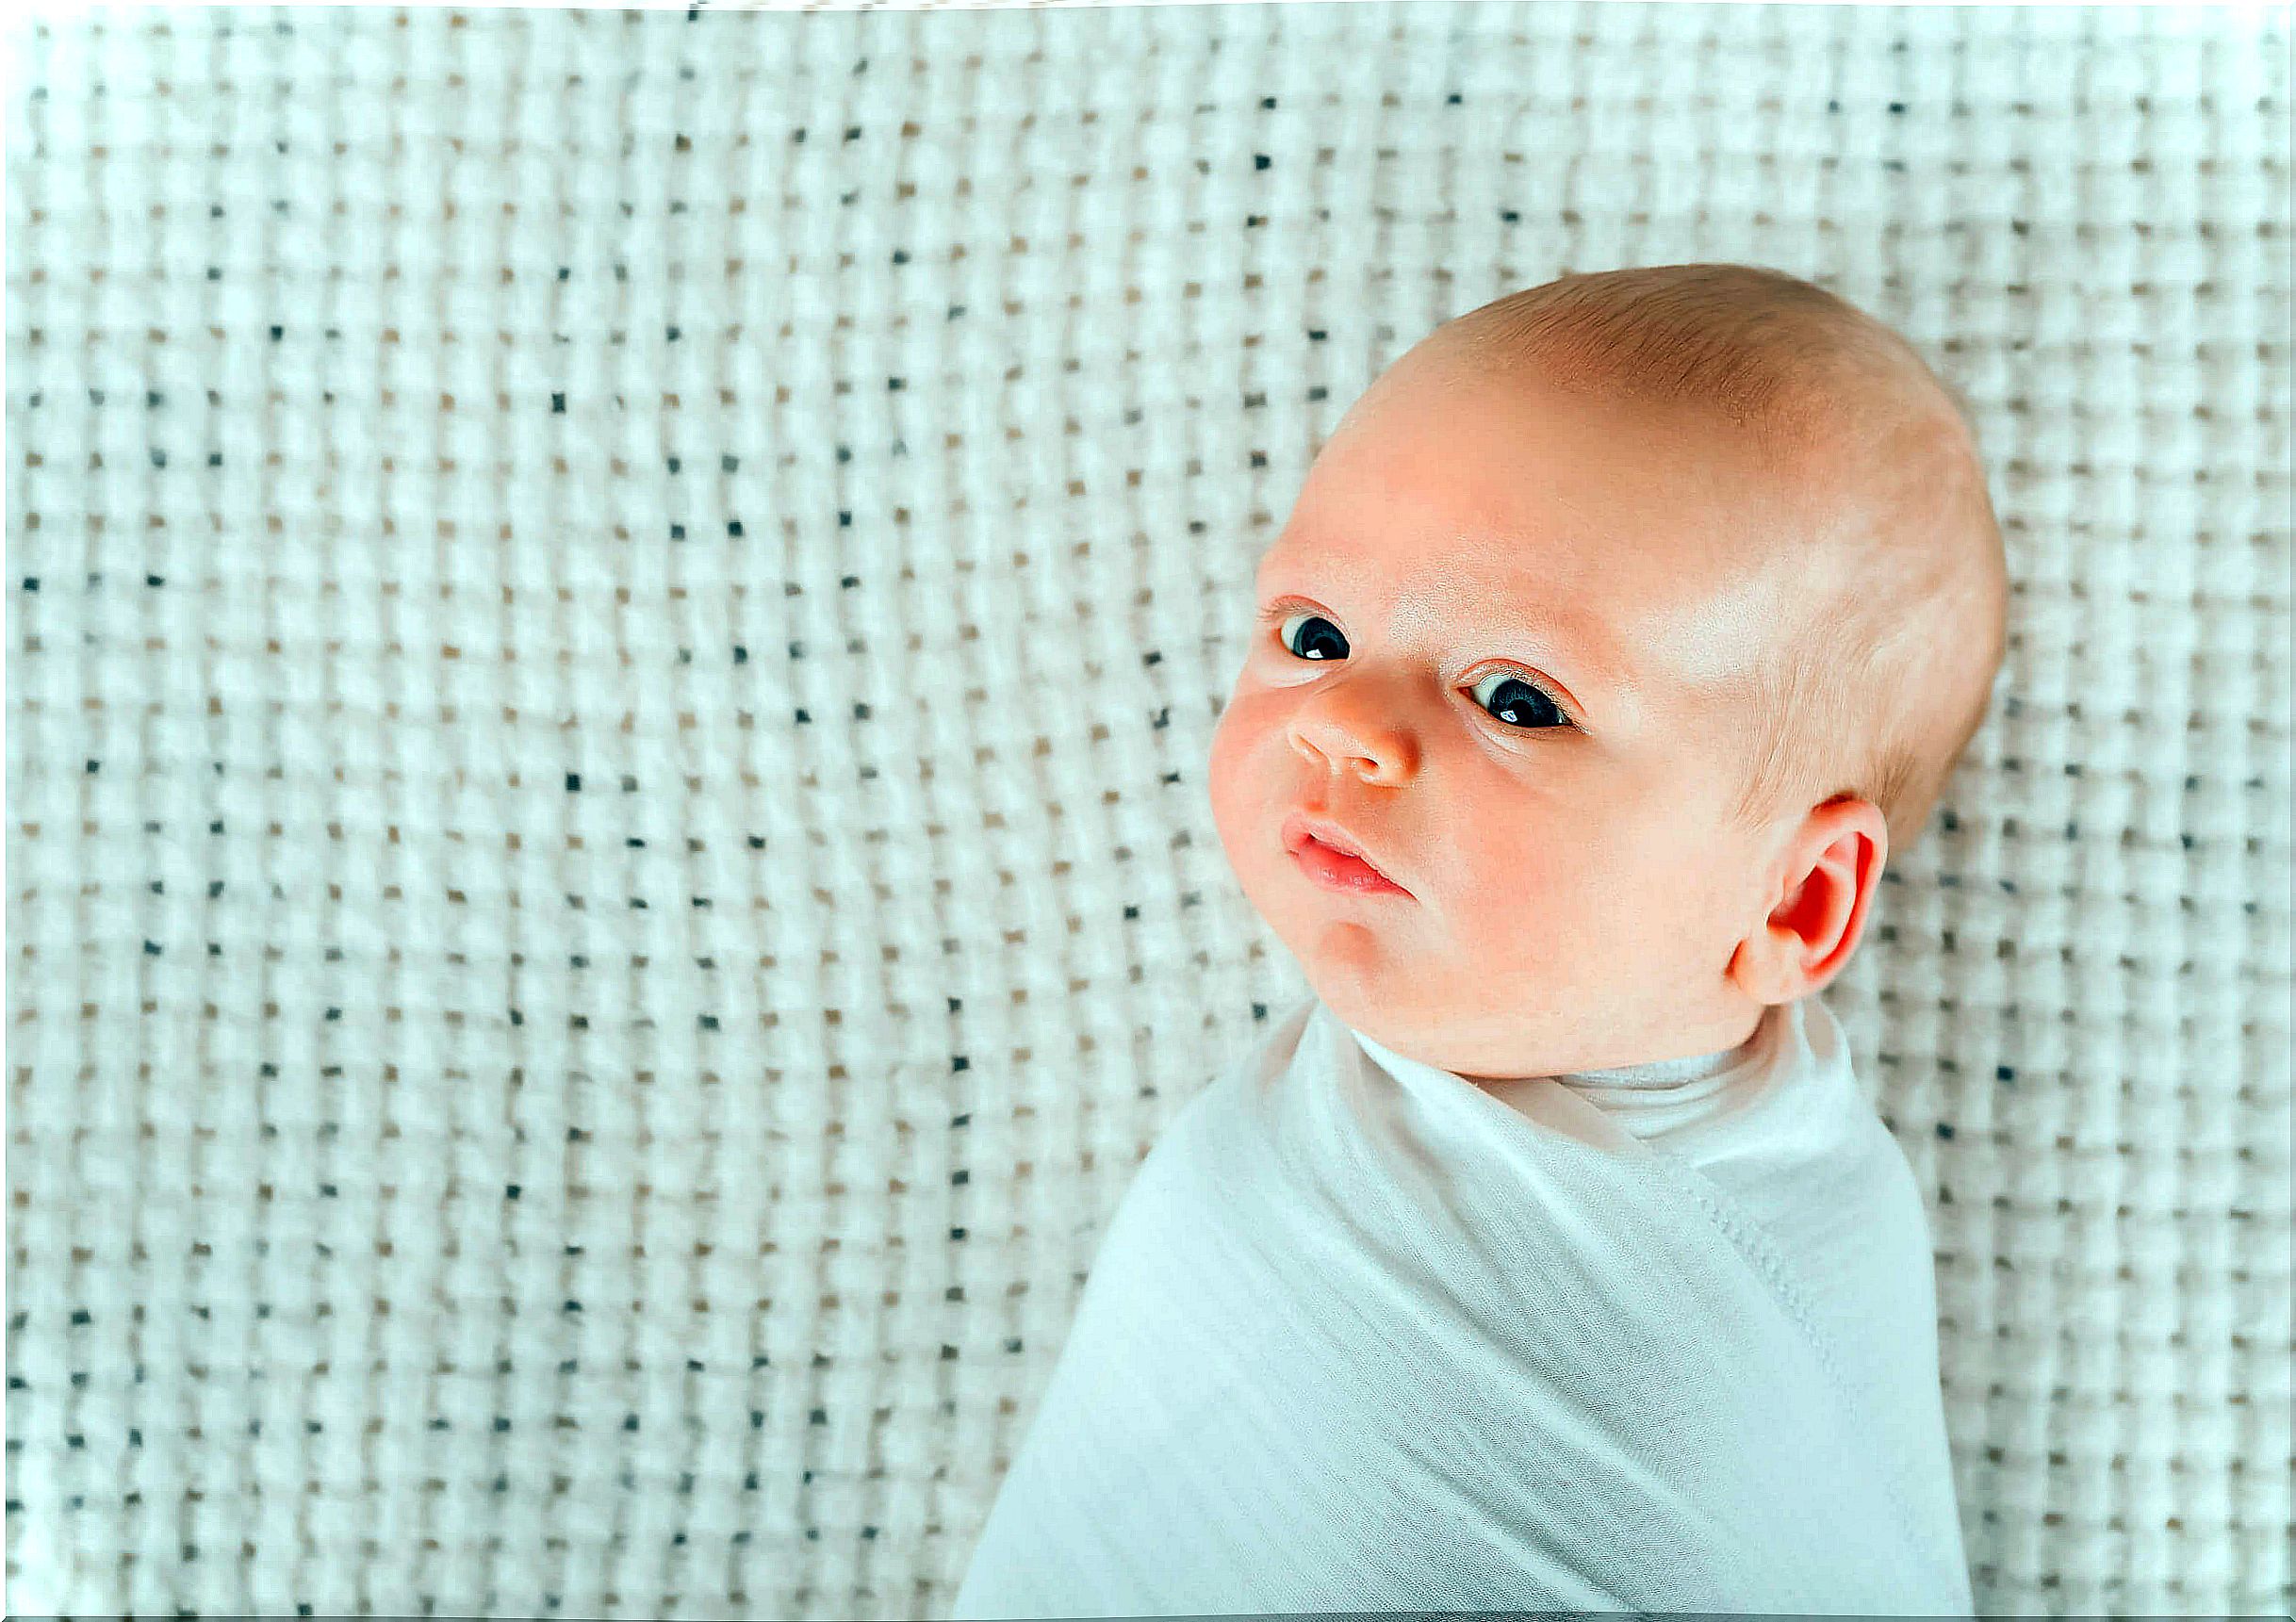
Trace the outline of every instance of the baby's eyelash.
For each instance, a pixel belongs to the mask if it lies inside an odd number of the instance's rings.
[[[1580,723],[1562,698],[1544,682],[1519,666],[1502,663],[1484,671],[1476,683],[1493,674],[1505,674],[1533,689],[1550,704],[1566,725],[1575,729]],[[1284,599],[1260,612],[1257,621],[1264,631],[1296,614],[1304,613],[1326,618],[1322,611],[1312,604],[1295,599]],[[1285,647],[1287,655],[1296,659],[1300,657]]]

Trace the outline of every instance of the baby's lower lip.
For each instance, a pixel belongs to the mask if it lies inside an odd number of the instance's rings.
[[[1312,879],[1324,887],[1344,892],[1371,894],[1384,893],[1405,895],[1409,893],[1380,875],[1375,869],[1356,857],[1345,855],[1311,838],[1294,853],[1294,858]]]

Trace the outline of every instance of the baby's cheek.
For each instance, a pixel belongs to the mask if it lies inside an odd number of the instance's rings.
[[[1470,873],[1483,908],[1492,911],[1568,905],[1572,891],[1589,882],[1588,868],[1601,860],[1587,833],[1571,822],[1569,805],[1533,803],[1511,806],[1503,818],[1480,813],[1461,820],[1460,827],[1475,834]]]
[[[1449,910],[1468,955],[1511,973],[1553,975],[1617,933],[1628,910],[1642,908],[1632,886],[1621,882],[1584,843],[1555,835],[1487,843],[1479,861],[1468,868]]]
[[[1256,778],[1266,778],[1264,763],[1255,769],[1253,762],[1255,728],[1244,708],[1232,696],[1213,731],[1205,763],[1206,793],[1218,832],[1234,858],[1239,840],[1249,837],[1243,825],[1253,814]],[[1256,792],[1262,798],[1272,791],[1269,785],[1256,784]]]

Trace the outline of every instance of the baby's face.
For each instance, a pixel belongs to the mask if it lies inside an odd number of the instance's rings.
[[[1473,374],[1414,352],[1360,400],[1312,466],[1291,516],[1258,567],[1254,636],[1209,750],[1209,794],[1221,840],[1244,891],[1337,1015],[1397,1052],[1473,1078],[1559,1073],[1715,1050],[1749,1035],[1762,1008],[1725,977],[1735,943],[1763,921],[1765,846],[1728,823],[1748,718],[1722,713],[1705,688],[1760,647],[1783,580],[1778,549],[1759,546],[1766,483],[1711,427]],[[1350,832],[1401,893],[1328,887],[1287,845],[1286,820],[1303,810]]]

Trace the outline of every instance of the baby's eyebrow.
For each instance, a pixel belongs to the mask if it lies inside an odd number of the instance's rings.
[[[1583,618],[1576,629],[1517,610],[1492,611],[1480,618],[1475,633],[1492,638],[1500,657],[1510,657],[1541,669],[1568,690],[1568,696],[1583,710],[1599,713],[1638,709],[1636,678],[1621,658],[1618,641],[1598,623]],[[1360,580],[1361,568],[1326,557],[1314,558],[1304,565],[1267,554],[1255,574],[1255,595],[1268,596],[1275,580],[1289,581],[1292,588],[1316,596],[1320,579],[1343,592],[1353,590]],[[1537,646],[1510,654],[1504,645],[1515,635],[1526,635]]]
[[[1599,631],[1591,637],[1560,622],[1515,609],[1486,611],[1476,627],[1480,632],[1502,636],[1512,631],[1526,631],[1552,648],[1569,651],[1575,663],[1594,674],[1615,681],[1627,676],[1618,664],[1615,640]],[[1317,595],[1320,575],[1343,593],[1357,590],[1361,570],[1318,558],[1311,568],[1264,562],[1255,575],[1255,595],[1262,598],[1271,595],[1271,583],[1278,579],[1288,579],[1296,588],[1311,596]]]

